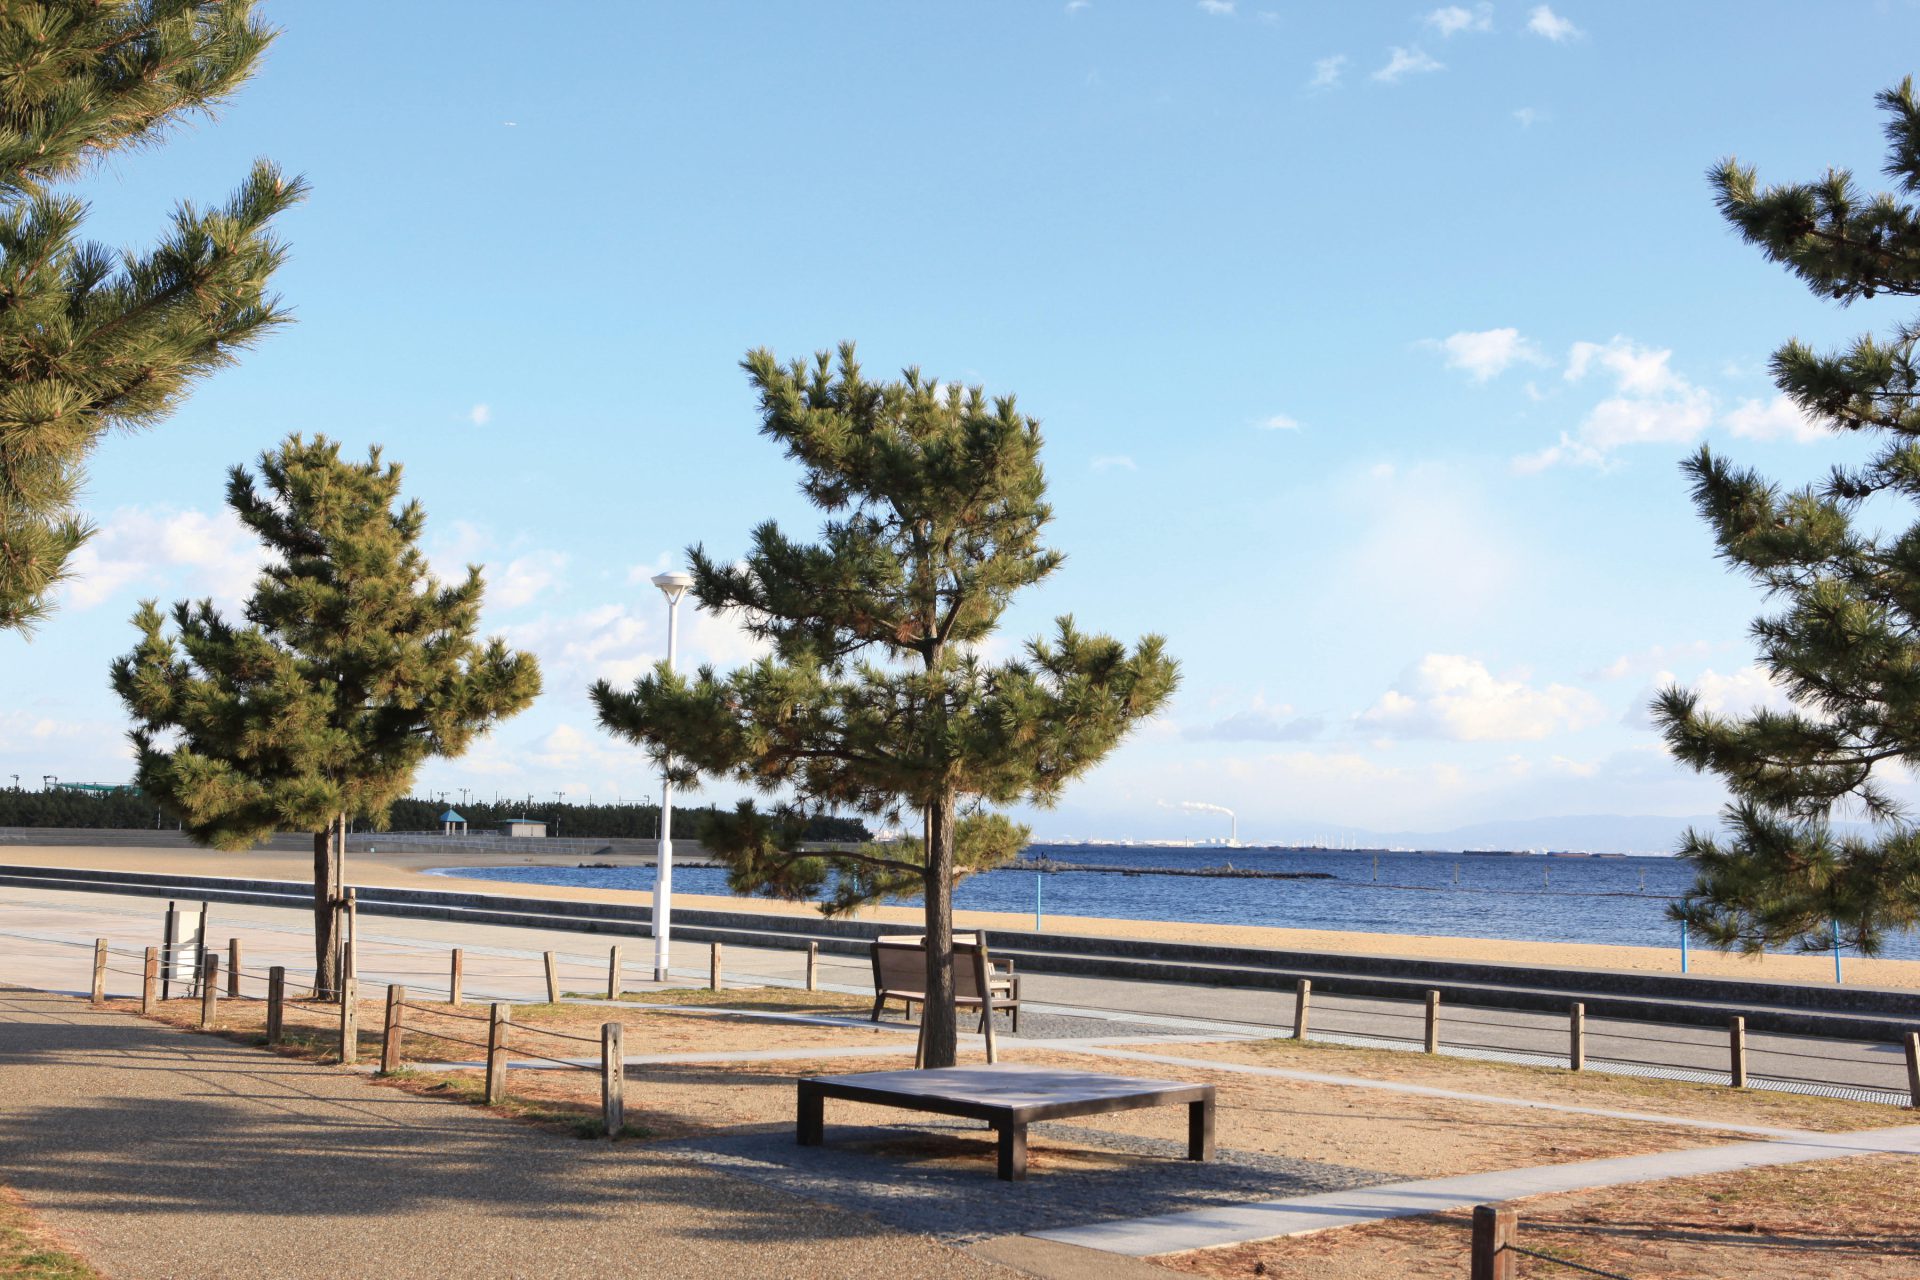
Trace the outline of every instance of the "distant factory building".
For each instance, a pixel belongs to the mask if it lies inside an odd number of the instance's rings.
[[[501,835],[512,837],[527,837],[544,838],[546,834],[546,825],[544,821],[525,818],[510,818],[499,821],[498,830]]]

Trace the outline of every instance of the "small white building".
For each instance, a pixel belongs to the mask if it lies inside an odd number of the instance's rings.
[[[544,838],[546,834],[546,825],[544,821],[525,818],[508,818],[500,821],[498,825],[499,834],[510,837],[525,837]]]

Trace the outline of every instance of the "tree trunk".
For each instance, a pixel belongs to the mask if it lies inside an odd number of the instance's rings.
[[[331,1000],[338,988],[337,953],[334,868],[335,864],[334,840],[335,830],[331,820],[324,829],[314,833],[314,875],[313,898],[316,969],[314,987],[316,999]]]
[[[954,1001],[952,899],[954,863],[955,799],[946,792],[925,811],[925,915],[927,967],[926,984],[927,999],[922,1008],[926,1068],[955,1066],[957,1051],[957,1019]]]

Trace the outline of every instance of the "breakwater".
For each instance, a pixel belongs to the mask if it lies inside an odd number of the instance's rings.
[[[1056,860],[1043,856],[1022,856],[998,870],[1046,874],[1069,873],[1089,873],[1131,876],[1154,875],[1211,878],[1235,878],[1273,880],[1330,880],[1336,878],[1332,873],[1319,871],[1282,871],[1233,866],[1231,862],[1216,866],[1185,867],[1148,865],[1114,865]]]

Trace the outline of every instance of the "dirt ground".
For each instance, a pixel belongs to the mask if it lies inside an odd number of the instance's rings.
[[[1772,1127],[1841,1130],[1877,1128],[1913,1121],[1913,1111],[1882,1104],[1760,1090],[1735,1090],[1723,1085],[1607,1074],[1361,1048],[1322,1042],[1276,1039],[1190,1045],[1168,1050],[1175,1055],[1407,1083],[1522,1099]]]
[[[1920,1159],[1902,1156],[1871,1156],[1520,1200],[1517,1244],[1640,1280],[1810,1280],[1910,1280],[1920,1273]],[[1470,1214],[1460,1212],[1360,1226],[1311,1235],[1155,1258],[1159,1265],[1208,1277],[1314,1277],[1318,1280],[1456,1280],[1469,1272]],[[1574,1272],[1523,1256],[1520,1277],[1571,1276]]]
[[[1213,1083],[1219,1094],[1218,1132],[1224,1149],[1328,1162],[1410,1179],[1713,1145],[1745,1137],[1729,1131],[1425,1097],[1061,1051],[1024,1049],[1008,1041],[1006,1059],[1036,1065]],[[513,1056],[597,1060],[600,1024],[618,1018],[628,1055],[773,1051],[794,1055],[773,1061],[634,1065],[627,1069],[627,1118],[637,1132],[658,1139],[740,1126],[787,1126],[793,1122],[793,1081],[801,1075],[901,1069],[910,1038],[897,1030],[813,1025],[662,1008],[673,1004],[719,1004],[739,1009],[845,1015],[848,998],[778,989],[670,992],[620,1005],[517,1005],[510,1042]],[[1811,1129],[1868,1128],[1899,1122],[1904,1113],[1872,1104],[1468,1061],[1283,1041],[1175,1045],[1172,1055],[1279,1066],[1328,1074],[1413,1082],[1467,1092],[1732,1123]],[[486,1025],[482,1008],[429,1005],[408,1012],[407,1063],[476,1062],[483,1057]],[[599,1071],[514,1069],[508,1086],[519,1114],[550,1121],[588,1120],[599,1112]],[[1084,1127],[1183,1142],[1184,1114],[1161,1107],[1093,1118]],[[336,1011],[288,1009],[288,1030],[295,1042],[329,1057],[337,1034]],[[400,1082],[404,1087],[469,1096],[480,1092],[481,1070],[414,1068]],[[264,1033],[264,1003],[222,1000],[221,1025],[243,1038]],[[361,1059],[379,1061],[382,1003],[365,1000],[361,1012]],[[900,1111],[838,1104],[831,1124],[897,1123]],[[197,1002],[170,1001],[159,1016],[180,1026],[197,1024]],[[813,1050],[883,1049],[875,1056],[809,1058]]]

